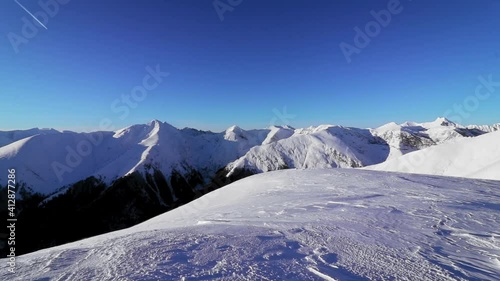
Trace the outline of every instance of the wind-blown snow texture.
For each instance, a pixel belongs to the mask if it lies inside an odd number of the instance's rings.
[[[329,169],[325,170],[290,170],[267,173],[246,178],[209,194],[188,204],[131,228],[25,255],[18,258],[17,272],[14,276],[3,269],[0,274],[1,280],[205,280],[209,279],[232,280],[500,280],[500,234],[499,230],[500,182],[494,181],[402,174],[352,169]],[[2,258],[1,262],[5,267],[7,260]]]

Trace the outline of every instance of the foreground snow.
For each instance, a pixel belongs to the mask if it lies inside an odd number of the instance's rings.
[[[391,159],[379,164],[367,167],[365,169],[384,171],[406,172],[413,173],[452,176],[500,180],[500,131],[496,131],[472,138],[458,139],[438,145],[407,154],[398,158]]]
[[[500,274],[500,198],[500,182],[390,173],[350,169],[329,169],[325,170],[285,170],[253,176],[224,187],[184,206],[126,230],[111,233],[22,256],[18,260],[18,272],[13,276],[3,269],[0,274],[0,280],[201,280],[214,279],[239,280],[500,280]]]

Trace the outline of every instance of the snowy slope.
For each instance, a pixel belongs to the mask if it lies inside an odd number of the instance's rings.
[[[411,153],[405,155],[398,158],[392,159],[380,164],[368,167],[365,169],[377,170],[440,175],[500,180],[500,131],[496,131],[472,138],[458,139]]]
[[[272,126],[268,135],[262,144],[268,144],[284,139],[291,137],[294,133],[294,129],[289,127],[273,126]]]
[[[361,129],[330,125],[323,125],[315,127],[296,129],[292,133],[290,129],[277,128],[271,130],[270,136],[274,134],[273,141],[264,141],[263,145],[254,147],[246,155],[226,166],[229,177],[238,171],[245,170],[255,173],[271,171],[286,168],[314,168],[359,167],[381,163],[387,160],[399,157],[405,154],[456,139],[481,135],[495,130],[496,126],[479,126],[467,128],[452,122],[444,118],[438,118],[434,121],[422,123],[408,122],[402,124],[390,123],[374,129]]]
[[[48,194],[61,187],[92,176],[101,177],[107,182],[120,178],[135,171],[146,172],[154,168],[161,171],[168,178],[173,171],[183,174],[188,174],[195,171],[208,178],[214,174],[219,169],[245,154],[250,148],[263,142],[270,130],[257,130],[245,131],[239,128],[233,127],[222,133],[203,132],[190,129],[180,130],[168,124],[155,120],[147,124],[134,125],[114,132],[77,133],[66,131],[62,133],[48,134],[39,134],[22,139],[0,148],[0,169],[16,168],[17,178],[38,192]],[[5,182],[5,174],[0,176],[0,181]]]
[[[443,118],[439,118],[432,122],[422,123],[407,122],[402,124],[390,123],[375,129],[361,129],[327,125],[298,129],[276,126],[260,130],[244,130],[237,126],[233,126],[220,133],[205,132],[192,129],[177,129],[169,124],[155,120],[147,124],[138,124],[113,132],[74,133],[69,131],[59,132],[54,130],[36,129],[21,131],[0,132],[0,153],[0,169],[16,168],[19,181],[23,182],[35,191],[47,194],[91,176],[103,178],[107,183],[136,171],[143,173],[152,173],[153,169],[161,172],[168,178],[174,171],[184,176],[199,175],[208,181],[215,175],[218,170],[225,167],[230,176],[239,168],[256,173],[286,168],[309,168],[360,167],[380,163],[407,153],[457,139],[479,135],[496,130],[498,126],[475,126],[463,127]],[[0,174],[0,182],[5,182],[5,174]]]
[[[439,117],[435,121],[422,123],[408,122],[397,124],[393,122],[371,130],[372,134],[385,140],[389,145],[391,150],[387,160],[403,155],[407,153],[425,148],[451,140],[459,138],[477,136],[494,130],[495,126],[471,126],[466,128],[451,121],[445,118]]]
[[[17,257],[17,274],[12,275],[6,271],[7,259],[0,260],[3,269],[0,273],[0,280],[278,280],[500,280],[500,224],[498,220],[500,200],[500,182],[430,176],[401,174],[353,169],[329,169],[325,170],[286,170],[249,177],[213,192],[188,204],[131,228]]]
[[[32,128],[34,129],[22,130],[4,131],[0,131],[0,147],[4,146],[19,140],[36,135],[41,134],[55,134],[60,133],[59,131],[52,129],[44,129]]]
[[[78,165],[78,159],[73,157],[67,157],[71,161],[66,163],[66,158],[68,154],[67,148],[71,148],[75,150],[78,143],[85,141],[90,134],[80,134],[69,132],[64,133],[41,135],[35,135],[15,142],[0,148],[0,169],[15,168],[18,181],[27,183],[41,193],[48,193],[53,191],[65,184],[77,181],[89,176],[88,173],[94,170],[96,163],[106,160],[106,157],[113,157],[119,154],[115,151],[108,152],[104,147],[114,147],[109,143],[93,148],[94,153],[86,157]],[[67,165],[70,172],[64,174],[63,181],[59,182],[58,178],[52,167],[54,161]],[[5,176],[0,174],[0,179],[4,182]]]
[[[472,129],[476,129],[487,132],[499,131],[500,129],[500,123],[498,123],[491,126],[487,125],[470,125],[465,128]]]
[[[348,167],[360,167],[376,163],[380,163],[386,159],[389,150],[387,145],[379,138],[372,136],[368,130],[338,126],[322,125],[322,126],[296,130],[292,136],[277,141],[252,148],[247,154],[226,167],[230,175],[240,169],[248,170],[254,173],[264,172],[287,168],[325,168]]]

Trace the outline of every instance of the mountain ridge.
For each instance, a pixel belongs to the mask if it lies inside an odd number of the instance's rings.
[[[433,121],[424,123],[406,122],[399,124],[392,122],[373,129],[361,129],[336,125],[322,125],[296,129],[288,126],[274,126],[264,129],[245,130],[235,125],[222,132],[217,133],[189,128],[179,129],[167,123],[155,119],[145,124],[136,124],[114,131],[103,131],[84,133],[65,131],[61,132],[51,129],[32,129],[24,131],[0,131],[0,138],[4,144],[0,149],[0,169],[17,167],[20,181],[25,183],[35,191],[48,194],[60,188],[91,176],[101,178],[108,183],[134,172],[152,173],[152,167],[164,173],[168,179],[173,170],[182,174],[187,174],[194,170],[201,173],[205,182],[209,182],[216,172],[224,167],[231,175],[235,168],[256,172],[268,171],[285,168],[361,167],[380,163],[405,154],[457,138],[472,137],[499,130],[500,124],[489,126],[461,126],[445,118],[440,117]],[[0,174],[0,181],[5,179]]]
[[[235,171],[246,170],[255,173],[265,172],[283,168],[325,168],[348,167],[357,168],[381,163],[400,156],[459,138],[474,137],[498,130],[498,126],[479,126],[465,127],[457,124],[445,118],[439,117],[435,121],[422,123],[408,122],[397,124],[392,122],[373,129],[362,129],[332,125],[323,125],[295,130],[293,135],[285,139],[279,139],[275,143],[262,145],[251,149],[242,157],[226,166],[226,174],[230,177]]]
[[[190,128],[178,129],[167,123],[154,120],[146,124],[137,124],[116,131],[87,133],[43,131],[30,131],[35,134],[10,143],[0,148],[0,170],[15,168],[19,191],[16,202],[19,212],[19,253],[24,253],[131,226],[164,212],[172,210],[221,187],[254,174],[282,169],[357,168],[382,163],[431,148],[448,145],[461,140],[468,143],[477,138],[493,136],[496,126],[467,128],[438,119],[434,122],[421,123],[409,122],[402,124],[390,123],[374,129],[364,129],[334,125],[323,125],[297,129],[287,126],[272,126],[266,129],[245,130],[235,125],[220,133],[202,131]],[[497,168],[495,162],[484,168],[494,174]],[[452,159],[453,152],[439,157]],[[479,163],[482,159],[469,159],[471,163]],[[0,174],[0,182],[6,182],[4,175]],[[29,233],[41,233],[33,238]],[[74,217],[79,218],[75,224]]]
[[[500,148],[498,145],[500,142],[500,131],[496,131],[469,139],[456,139],[404,155],[400,157],[388,160],[382,163],[371,166],[364,167],[364,169],[383,171],[401,172],[438,175],[495,180],[500,180]]]

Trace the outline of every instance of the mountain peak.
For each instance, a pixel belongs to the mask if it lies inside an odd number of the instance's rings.
[[[159,130],[161,129],[163,131],[167,130],[172,131],[176,131],[179,129],[167,122],[163,122],[157,119],[154,119],[147,124],[147,125],[153,128],[155,128]]]
[[[161,122],[161,121],[157,119],[154,119],[147,123],[149,126],[156,126],[161,124],[164,122]]]
[[[401,129],[401,125],[398,125],[398,124],[394,122],[390,122],[390,123],[385,124],[375,129],[381,131],[399,130]]]
[[[295,128],[291,126],[287,125],[272,125],[266,128],[270,130],[277,129],[282,129],[291,130],[295,130]]]
[[[233,125],[227,129],[226,132],[233,132],[242,131],[242,130],[239,126],[235,125]]]
[[[457,126],[457,124],[444,117],[439,117],[432,123],[439,124],[441,126]]]
[[[429,129],[430,128],[443,126],[448,127],[459,127],[461,126],[448,119],[444,117],[439,117],[434,120],[435,121],[429,122],[420,123],[408,121],[401,124],[400,125],[404,127],[421,127]]]
[[[225,136],[223,137],[227,140],[235,141],[239,139],[247,139],[246,132],[238,126],[236,125],[234,125],[230,127],[225,131]]]

